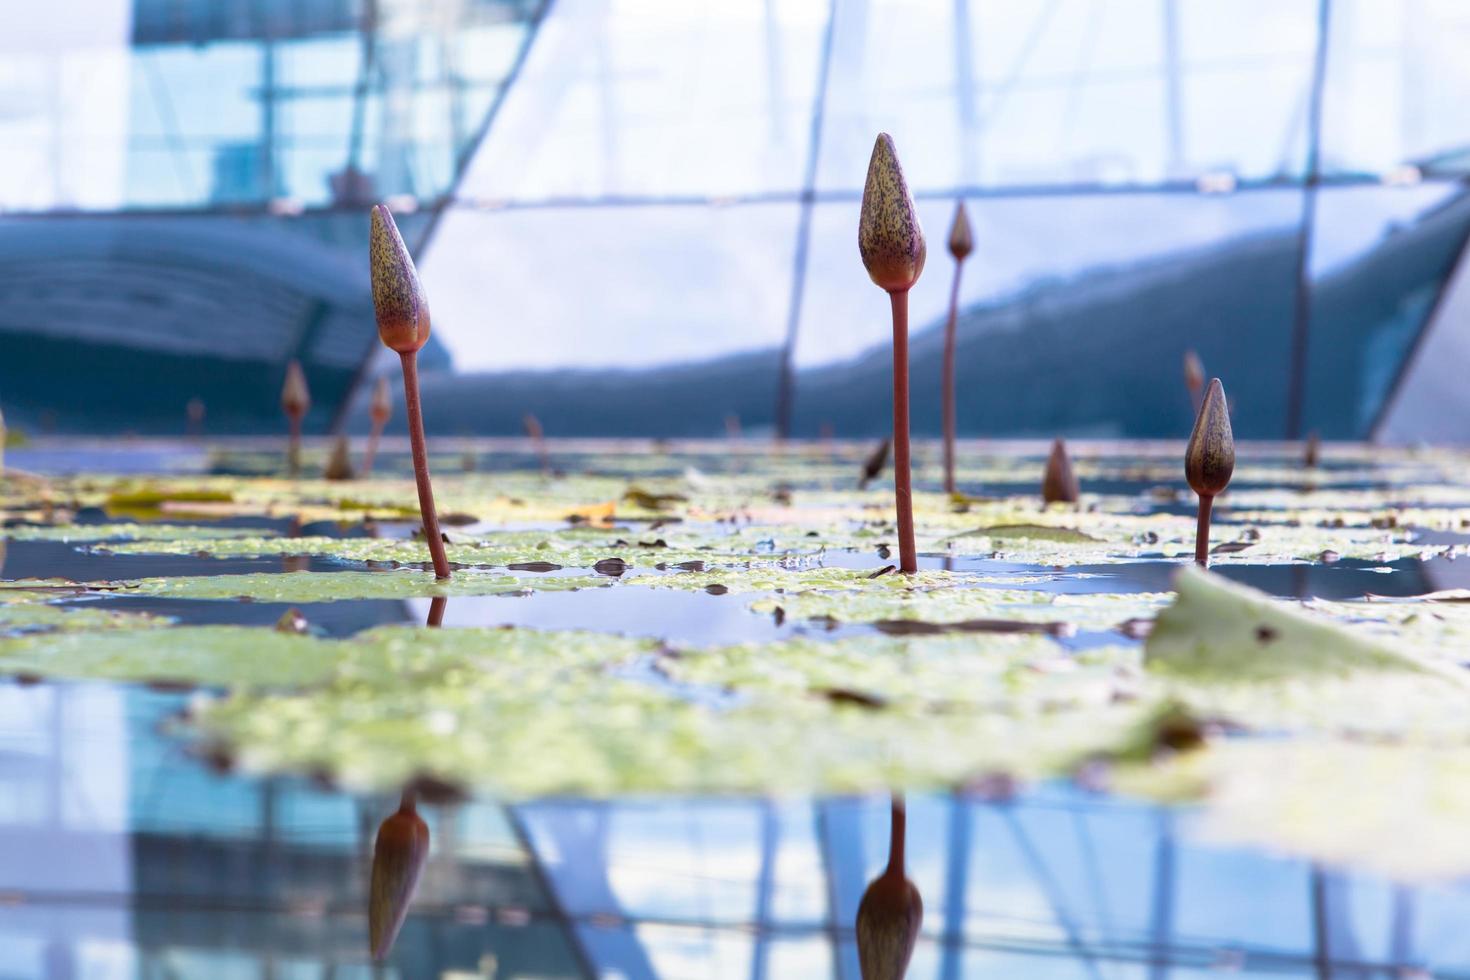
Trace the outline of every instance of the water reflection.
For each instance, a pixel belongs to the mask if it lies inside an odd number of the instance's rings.
[[[430,837],[428,826],[418,814],[416,794],[409,790],[402,795],[398,810],[382,822],[378,829],[372,862],[368,910],[369,946],[373,960],[383,960],[388,956],[406,918],[428,856]]]
[[[888,862],[884,871],[869,884],[860,902],[855,927],[862,980],[900,980],[905,976],[922,927],[923,905],[919,891],[906,874],[905,848],[906,828],[906,808],[902,796],[893,796],[891,804]]]

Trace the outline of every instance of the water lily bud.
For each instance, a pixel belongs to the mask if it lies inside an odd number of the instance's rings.
[[[405,920],[429,851],[429,830],[410,799],[405,799],[399,810],[381,824],[377,835],[371,872],[368,920],[371,956],[378,961],[387,957]]]
[[[535,415],[527,412],[523,417],[523,426],[526,433],[527,437],[533,440],[539,440],[544,437],[544,433],[541,424]]]
[[[856,938],[861,976],[865,980],[900,980],[904,977],[921,930],[923,914],[922,898],[915,885],[900,873],[889,871],[879,876],[867,888],[860,903],[856,923]]]
[[[1204,384],[1205,379],[1204,370],[1201,359],[1193,349],[1186,351],[1184,355],[1184,374],[1187,388],[1192,393],[1200,391]]]
[[[274,631],[291,634],[303,635],[309,632],[309,624],[304,615],[295,607],[291,607],[278,619],[274,627]]]
[[[957,205],[949,237],[948,245],[951,255],[958,261],[963,261],[973,251],[973,239],[971,227],[963,200],[960,200]]]
[[[1043,501],[1048,504],[1056,502],[1076,503],[1080,496],[1080,485],[1073,471],[1064,440],[1059,438],[1054,441],[1045,471],[1042,487]]]
[[[350,449],[346,435],[339,435],[335,443],[324,472],[324,477],[331,481],[350,480],[355,477],[350,455]]]
[[[863,465],[859,482],[859,489],[865,489],[868,484],[879,475],[887,464],[890,448],[891,439],[885,437],[866,458]]]
[[[1309,468],[1314,468],[1319,465],[1320,457],[1320,434],[1314,430],[1309,433],[1304,450],[1304,465]]]
[[[1233,437],[1225,395],[1221,381],[1217,378],[1210,381],[1186,450],[1186,477],[1191,488],[1202,497],[1217,495],[1227,487],[1232,476],[1235,459]]]
[[[311,401],[309,391],[304,373],[299,362],[292,359],[288,365],[281,396],[281,403],[284,413],[291,418],[299,419],[305,416],[310,407]]]
[[[411,256],[400,235],[391,214],[384,205],[375,205],[371,210],[370,261],[373,299],[380,338],[387,347],[401,354],[416,352],[424,346],[430,336],[430,319],[429,308]]]
[[[874,283],[891,292],[906,291],[917,281],[925,265],[926,247],[915,204],[907,186],[891,137],[881,132],[877,138],[871,158],[862,200],[859,233],[859,249],[865,267]]]
[[[380,375],[376,383],[370,404],[370,418],[375,424],[380,426],[385,425],[391,417],[392,411],[392,400],[389,382],[386,375]]]

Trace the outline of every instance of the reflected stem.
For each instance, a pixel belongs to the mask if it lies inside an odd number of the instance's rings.
[[[400,354],[404,381],[407,420],[411,442],[412,457],[424,531],[437,579],[447,579],[451,576],[437,515],[430,478],[425,436],[422,417],[416,351],[407,351]]]
[[[437,628],[441,626],[447,605],[447,597],[442,596],[432,597],[426,623],[426,627]]]
[[[884,872],[885,876],[903,878],[905,874],[906,860],[905,848],[906,842],[906,805],[904,797],[900,794],[894,794],[891,799],[891,810],[889,856],[888,864]]]

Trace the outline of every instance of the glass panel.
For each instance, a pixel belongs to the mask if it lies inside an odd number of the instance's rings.
[[[90,3],[82,26],[50,24],[43,15],[11,24],[0,49],[0,206],[23,210],[223,207],[258,206],[282,197],[293,207],[356,203],[401,193],[433,198],[449,190],[465,153],[526,38],[537,3],[473,2],[383,3],[376,27],[367,37],[358,4],[344,0],[318,4],[257,0],[218,4],[141,0],[129,34],[129,2]]]
[[[1460,173],[1470,169],[1470,128],[1462,109],[1470,95],[1470,66],[1462,54],[1470,40],[1470,8],[1457,0],[1335,0],[1332,6],[1330,59],[1324,96],[1322,157],[1325,171],[1337,173],[1388,173],[1410,164],[1427,173]]]
[[[1315,38],[1315,2],[1189,2],[1060,0],[1046,4],[955,3],[951,0],[876,0],[866,4],[839,4],[822,148],[820,185],[825,189],[860,189],[875,132],[889,131],[898,143],[911,184],[918,190],[960,187],[1090,183],[1152,183],[1222,170],[1244,179],[1299,172],[1303,115]]]
[[[1185,349],[1197,348],[1208,370],[1222,377],[1236,404],[1236,432],[1243,437],[1278,437],[1284,412],[1301,198],[1297,192],[1254,191],[1232,195],[1144,194],[968,200],[977,249],[964,268],[958,342],[958,408],[961,434],[1184,436],[1193,421],[1179,366]],[[818,206],[815,216],[811,264],[797,349],[797,431],[813,435],[829,420],[841,436],[882,434],[889,424],[889,303],[866,276],[856,251],[856,206],[846,203]],[[940,353],[953,265],[943,245],[954,206],[949,200],[924,200],[919,206],[930,244],[929,265],[911,294],[911,363],[914,431],[938,434]]]
[[[1329,438],[1365,438],[1455,262],[1470,230],[1470,199],[1458,185],[1437,184],[1406,187],[1333,188],[1319,191],[1311,265],[1312,299],[1303,427]]]
[[[519,78],[463,185],[465,196],[500,200],[639,195],[723,195],[799,189],[807,157],[818,57],[828,4],[819,0],[776,3],[612,3],[572,0],[552,7]]]
[[[420,269],[434,304],[435,331],[450,350],[459,371],[502,371],[520,369],[653,367],[778,347],[785,337],[797,207],[785,204],[729,207],[542,208],[483,211],[455,208],[446,212]]]
[[[1319,0],[1245,0],[1174,0],[1179,14],[1182,105],[1181,111],[1186,173],[1224,171],[1242,178],[1299,177],[1305,168],[1306,129],[1313,62],[1317,45]]]
[[[367,261],[368,218],[357,211],[315,212],[297,217],[192,215],[78,215],[55,219],[12,218],[0,221],[0,262],[10,273],[0,279],[0,339],[11,338],[12,355],[0,360],[0,390],[6,391],[6,414],[20,424],[35,425],[42,415],[54,415],[57,424],[106,431],[109,425],[142,425],[163,432],[183,432],[185,404],[195,396],[205,397],[209,431],[275,431],[279,425],[277,398],[288,358],[302,359],[314,399],[306,431],[326,429],[365,355],[379,348],[373,324]],[[410,243],[420,242],[429,212],[405,213],[399,228]],[[55,385],[55,364],[67,364],[69,386]],[[431,337],[431,366],[444,365],[442,347]]]
[[[1201,943],[1252,953],[1267,952],[1309,958],[1314,948],[1310,894],[1310,869],[1303,863],[1277,859],[1242,850],[1209,849],[1181,846],[1176,858],[1177,872],[1174,921],[1179,934]]]

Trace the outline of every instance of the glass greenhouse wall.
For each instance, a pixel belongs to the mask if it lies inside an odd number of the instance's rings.
[[[376,349],[368,287],[366,208],[376,200],[392,201],[408,241],[422,243],[438,204],[450,193],[542,10],[536,0],[90,0],[60,17],[44,5],[16,8],[0,43],[0,298],[0,334],[8,354],[0,363],[0,403],[11,423],[38,429],[184,431],[186,404],[203,399],[211,433],[279,428],[278,392],[289,359],[302,361],[314,395],[309,427],[320,432],[340,422],[349,395]],[[449,363],[436,345],[429,363]]]
[[[528,410],[553,434],[715,435],[734,414],[747,430],[868,437],[888,427],[887,303],[862,271],[855,246],[858,201],[875,133],[893,134],[930,237],[930,264],[912,294],[914,428],[938,433],[939,341],[954,266],[942,247],[956,201],[966,201],[978,242],[960,283],[959,408],[962,435],[1180,435],[1191,421],[1180,361],[1193,348],[1232,395],[1241,436],[1369,437],[1406,392],[1406,365],[1427,336],[1457,329],[1443,298],[1469,234],[1466,44],[1470,12],[1453,0],[785,0],[692,3],[679,0],[231,0],[94,0],[87,26],[60,30],[38,13],[1,44],[0,99],[27,110],[0,116],[0,328],[96,360],[97,400],[51,405],[40,362],[0,367],[0,405],[81,428],[124,415],[140,427],[177,428],[198,380],[188,366],[210,354],[211,429],[270,427],[284,361],[303,354],[319,398],[314,427],[361,423],[362,381],[376,366],[365,273],[366,202],[384,198],[398,212],[431,292],[440,369],[426,379],[428,424],[437,433],[518,432]],[[129,381],[155,350],[181,357],[145,390]],[[38,241],[61,273],[37,280],[31,259]],[[260,249],[259,273],[236,277],[239,255]],[[280,235],[279,272],[269,271],[269,235]],[[127,289],[140,273],[158,288]]]
[[[1191,420],[1179,365],[1192,348],[1231,391],[1241,435],[1367,437],[1464,246],[1470,213],[1461,191],[1467,128],[1455,111],[1470,79],[1455,50],[1470,28],[1470,13],[1454,3],[1291,0],[1000,3],[968,0],[687,4],[561,0],[549,10],[519,77],[442,217],[422,263],[459,376],[443,381],[431,415],[444,427],[513,430],[531,409],[554,432],[715,433],[728,413],[754,428],[788,425],[794,434],[878,435],[888,426],[888,306],[862,270],[855,245],[858,202],[875,133],[893,134],[929,234],[930,263],[912,295],[915,429],[938,433],[939,343],[954,266],[943,248],[955,201],[966,201],[978,244],[962,275],[958,365],[962,434],[1181,435]],[[784,364],[792,380],[789,421],[779,417]]]

